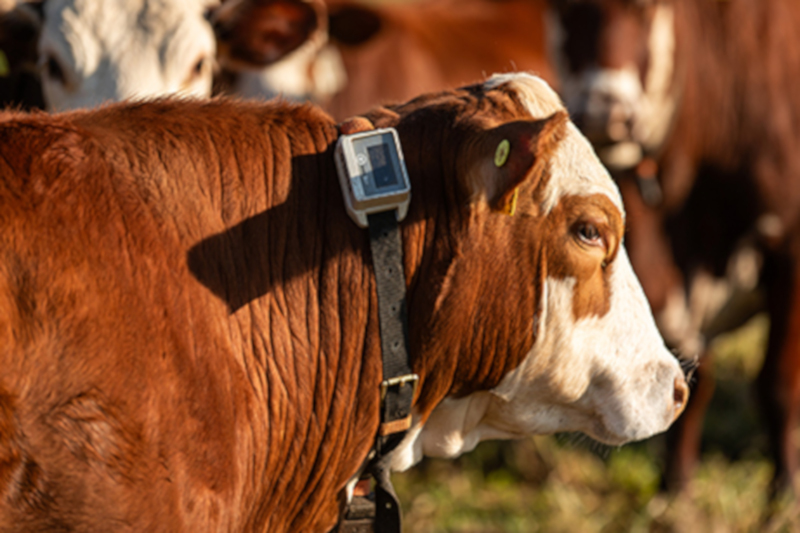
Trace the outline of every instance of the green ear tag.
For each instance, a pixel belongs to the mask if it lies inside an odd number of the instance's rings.
[[[494,158],[494,162],[495,166],[499,168],[503,166],[507,162],[510,152],[510,143],[507,139],[503,139],[498,145],[495,154]]]

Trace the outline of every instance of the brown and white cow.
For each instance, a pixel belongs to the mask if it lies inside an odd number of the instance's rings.
[[[724,276],[732,270],[758,272],[753,256],[764,255],[760,277],[771,322],[767,355],[757,386],[776,464],[774,488],[788,486],[796,471],[796,444],[793,437],[800,407],[800,241],[800,157],[796,149],[800,142],[800,104],[795,93],[800,77],[799,39],[800,5],[793,0],[551,0],[557,16],[552,18],[566,102],[606,164],[618,171],[622,193],[629,216],[631,260],[665,333],[676,324],[694,324],[694,335],[720,332],[719,321],[702,328],[700,308],[675,313],[674,303],[684,301],[700,280]],[[679,436],[673,461],[678,470],[668,473],[679,486],[687,481],[696,458],[699,432],[694,428]],[[744,309],[727,317],[734,325],[760,307],[747,289],[759,279],[759,273],[740,276],[727,307]]]
[[[336,524],[345,488],[359,473],[375,441],[382,374],[377,301],[367,233],[352,223],[344,209],[332,155],[339,131],[330,116],[309,105],[244,103],[218,99],[205,102],[172,100],[118,105],[54,115],[0,114],[0,529],[7,531],[76,530],[113,531],[327,531]],[[455,456],[485,439],[580,430],[606,443],[619,444],[664,431],[681,411],[689,393],[679,363],[665,347],[623,247],[624,212],[618,190],[549,87],[538,78],[521,74],[497,76],[482,84],[426,96],[364,115],[375,127],[396,126],[403,144],[414,197],[401,227],[408,305],[410,362],[419,377],[413,427],[392,458],[394,468],[407,468],[424,455]],[[495,164],[496,146],[510,142],[508,161]]]
[[[106,102],[174,95],[208,98],[212,93],[212,81],[220,65],[231,71],[260,68],[282,58],[320,47],[327,40],[319,1],[308,0],[18,0],[14,9],[0,9],[0,49],[15,62],[13,71],[17,76],[37,70],[40,74],[41,96],[50,110],[64,110],[95,106]],[[10,98],[0,93],[3,103],[25,105],[32,94],[19,94],[23,89],[18,81]]]
[[[235,93],[268,98],[278,94],[292,98],[310,98],[323,106],[336,117],[342,119],[375,105],[408,100],[418,94],[454,88],[483,79],[490,72],[532,71],[553,83],[554,79],[547,58],[544,24],[546,0],[433,0],[377,4],[354,0],[326,0],[324,8],[330,43],[311,54],[296,54],[265,69],[260,73],[243,75],[234,88]]]
[[[332,42],[340,54],[347,78],[345,86],[332,97],[325,107],[337,117],[345,117],[377,104],[407,100],[417,94],[453,88],[482,79],[488,74],[497,72],[530,71],[554,83],[548,60],[544,27],[545,4],[544,0],[433,0],[368,7],[351,0],[327,0],[330,16],[329,31]]]

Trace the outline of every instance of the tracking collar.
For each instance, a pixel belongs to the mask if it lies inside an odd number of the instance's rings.
[[[383,374],[380,390],[380,424],[374,448],[375,454],[365,470],[375,479],[374,505],[375,509],[374,533],[401,533],[400,506],[390,480],[389,453],[398,446],[411,426],[411,409],[419,377],[411,371],[408,355],[408,327],[402,245],[399,222],[405,215],[410,197],[410,186],[397,133],[392,128],[377,130],[365,117],[356,117],[340,125],[335,157],[339,179],[348,213],[360,227],[368,226],[378,300]],[[356,531],[348,521],[357,522],[347,514],[340,526],[340,531]],[[359,521],[367,528],[368,519]]]

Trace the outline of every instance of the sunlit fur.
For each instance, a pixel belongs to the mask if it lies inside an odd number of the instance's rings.
[[[329,532],[336,524],[344,497],[372,452],[380,423],[381,346],[378,300],[367,232],[353,223],[346,213],[332,155],[340,131],[329,115],[312,105],[234,101],[165,99],[55,114],[0,113],[0,495],[0,529],[7,531],[112,531],[124,525],[132,531]],[[398,129],[412,187],[412,201],[401,225],[410,364],[419,377],[412,433],[393,459],[400,469],[424,454],[453,456],[485,439],[575,429],[616,444],[664,430],[683,407],[686,387],[679,365],[665,352],[621,247],[624,220],[612,185],[562,111],[533,116],[534,103],[557,110],[557,97],[536,77],[520,75],[419,97],[407,103],[372,109],[360,121]],[[494,164],[498,144],[510,144],[506,162]],[[517,198],[512,217],[508,199]]]
[[[534,345],[523,363],[492,390],[442,401],[421,429],[415,428],[395,458],[394,468],[405,469],[425,455],[454,456],[469,450],[484,439],[517,437],[527,434],[580,430],[604,442],[615,444],[641,439],[665,430],[683,408],[672,406],[675,382],[684,380],[678,362],[666,348],[658,332],[643,292],[632,270],[624,248],[620,249],[608,268],[609,311],[601,315],[576,318],[573,306],[576,301],[576,279],[570,276],[546,277]],[[541,199],[542,212],[547,216],[555,216],[554,211],[564,200],[601,194],[622,214],[623,207],[616,187],[587,142],[574,126],[570,125],[567,136],[560,142],[550,164],[550,176]],[[497,76],[486,84],[491,88],[507,83],[515,88],[533,117],[547,116],[562,107],[558,98],[541,80],[524,75]],[[545,251],[543,262],[552,259]],[[544,268],[556,271],[555,264]],[[535,283],[533,271],[530,282]]]

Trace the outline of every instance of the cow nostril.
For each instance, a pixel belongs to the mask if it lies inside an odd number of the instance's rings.
[[[677,418],[683,411],[689,398],[689,389],[684,377],[675,377],[673,397],[675,411],[674,418]]]
[[[614,142],[620,142],[629,138],[631,133],[631,129],[632,119],[628,111],[627,107],[615,101],[614,103],[609,105],[607,121],[607,134],[610,140]]]

